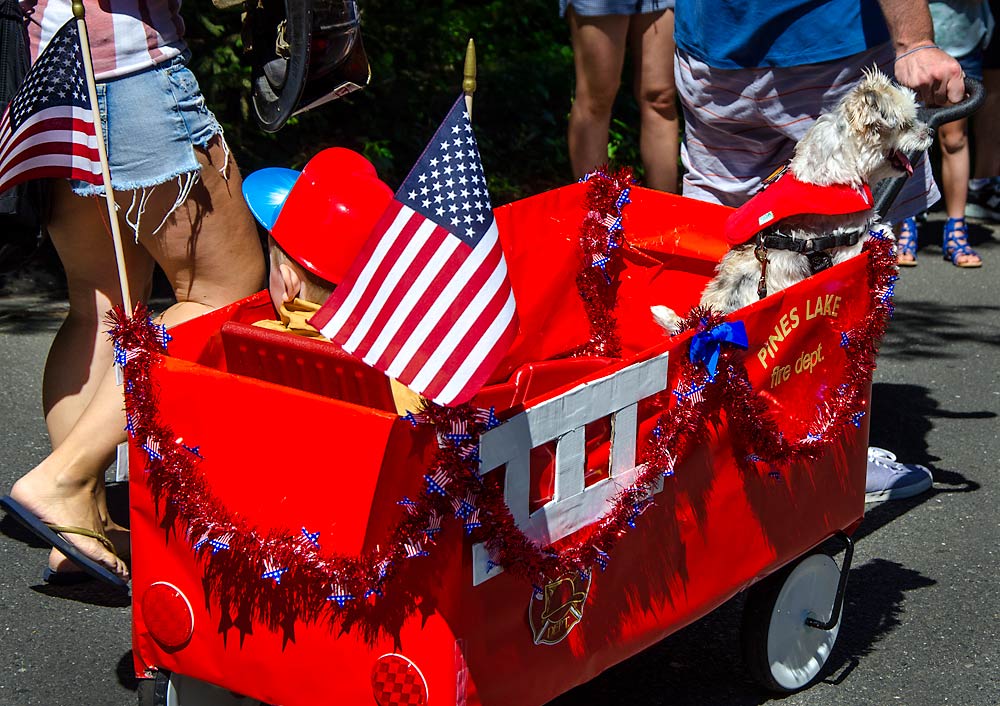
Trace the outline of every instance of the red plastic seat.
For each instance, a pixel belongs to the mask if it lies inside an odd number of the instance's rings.
[[[389,412],[396,411],[389,380],[386,376],[346,353],[330,342],[313,339],[233,321],[223,323],[220,331],[228,370],[233,373]]]

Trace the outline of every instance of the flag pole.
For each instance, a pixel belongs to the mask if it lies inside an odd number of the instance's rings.
[[[476,54],[474,40],[470,37],[466,50],[463,75],[463,91],[465,95],[466,107],[471,121],[472,111],[473,95],[477,87],[477,73]]]
[[[97,96],[95,80],[85,19],[85,10],[82,0],[73,0],[72,7],[79,34],[91,108],[94,118],[95,135],[101,164],[103,181],[105,189],[105,197],[113,239],[121,294],[125,315],[132,315],[132,303],[126,271],[123,243],[120,232],[103,132],[103,128]]]

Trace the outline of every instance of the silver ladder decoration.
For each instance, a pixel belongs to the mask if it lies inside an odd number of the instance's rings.
[[[636,464],[637,430],[637,408],[639,401],[664,390],[667,384],[668,352],[625,368],[606,377],[588,382],[530,408],[483,434],[480,439],[481,471],[483,475],[505,465],[505,500],[518,527],[538,546],[547,546],[594,522],[610,510],[610,502],[621,489],[633,483],[640,469]],[[555,439],[556,445],[553,499],[533,513],[529,513],[530,471],[530,450]],[[610,476],[585,488],[586,454],[585,428],[588,423],[611,416]],[[473,584],[478,585],[501,573],[502,567],[494,566],[484,544],[478,543],[473,546]],[[658,493],[662,488],[662,477],[653,490]]]

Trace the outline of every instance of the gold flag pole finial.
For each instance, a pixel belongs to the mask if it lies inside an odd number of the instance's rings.
[[[466,50],[463,75],[463,92],[465,93],[467,109],[471,120],[473,95],[477,87],[477,73],[476,54],[474,40],[470,37]]]
[[[73,0],[72,5],[72,9],[74,18],[79,19],[83,19],[85,15],[85,11],[84,6],[82,0]]]

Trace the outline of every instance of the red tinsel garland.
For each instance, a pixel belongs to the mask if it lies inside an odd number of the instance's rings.
[[[152,325],[140,304],[130,319],[117,310],[111,321],[117,356],[125,365],[128,432],[148,457],[146,480],[167,524],[181,527],[205,568],[206,584],[226,609],[231,605],[276,629],[291,620],[328,620],[365,624],[365,613],[407,560],[425,556],[446,517],[459,517],[475,540],[484,541],[494,563],[536,585],[567,572],[589,573],[595,565],[604,568],[619,538],[635,526],[638,517],[652,502],[651,489],[662,476],[669,475],[690,446],[703,440],[708,424],[707,410],[720,405],[726,412],[735,449],[745,456],[736,460],[750,468],[759,463],[784,466],[798,460],[817,458],[832,444],[845,424],[857,423],[867,404],[861,393],[873,371],[878,342],[885,330],[896,271],[891,241],[880,235],[865,244],[873,306],[859,325],[844,334],[847,359],[842,378],[830,387],[804,440],[786,439],[766,414],[766,402],[750,388],[740,353],[724,348],[716,381],[708,386],[705,373],[684,357],[678,378],[683,388],[707,385],[704,396],[681,398],[662,413],[646,445],[637,479],[614,498],[607,514],[597,520],[582,541],[561,545],[558,550],[537,546],[517,527],[503,499],[502,488],[479,477],[476,454],[479,435],[496,424],[495,417],[467,405],[455,408],[432,407],[410,421],[435,425],[440,445],[425,478],[429,492],[398,502],[403,510],[385,545],[369,555],[350,557],[322,553],[309,535],[278,528],[263,532],[239,519],[213,494],[199,469],[199,450],[177,438],[156,412],[156,390],[150,372],[167,337],[163,329]],[[580,291],[590,302],[594,337],[586,349],[606,355],[620,345],[614,326],[614,282],[621,263],[612,255],[625,241],[619,228],[610,233],[607,215],[619,216],[631,176],[594,174],[588,196],[590,211],[581,230],[581,243],[590,257],[611,234],[617,241],[605,267],[585,267]],[[708,329],[722,321],[717,315],[696,310],[688,317],[688,325]],[[456,424],[464,426],[465,435],[449,434]],[[410,596],[406,611],[415,608],[417,596]]]
[[[585,201],[587,212],[580,229],[580,244],[583,255],[583,264],[576,283],[591,323],[591,339],[574,354],[580,356],[621,357],[621,343],[618,335],[615,308],[617,301],[618,277],[624,266],[622,260],[622,247],[626,244],[621,223],[622,210],[629,202],[629,193],[634,180],[633,171],[627,167],[609,173],[601,169],[589,174],[582,179],[589,184]]]

